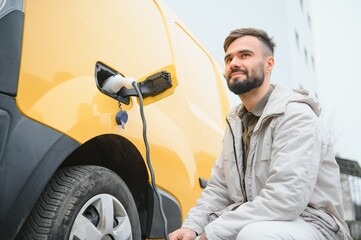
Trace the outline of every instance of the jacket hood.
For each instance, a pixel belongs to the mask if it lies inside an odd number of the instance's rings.
[[[293,89],[291,93],[290,99],[289,102],[297,102],[304,103],[310,106],[314,113],[318,116],[320,116],[322,109],[320,104],[317,98],[313,95],[307,90],[303,89]]]

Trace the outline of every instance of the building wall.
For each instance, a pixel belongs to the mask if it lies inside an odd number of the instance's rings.
[[[315,58],[313,40],[313,35],[311,13],[311,5],[309,0],[295,0],[291,1],[281,0],[255,0],[251,1],[243,0],[172,0],[167,0],[167,2],[174,11],[189,28],[196,37],[211,53],[218,61],[222,68],[224,55],[223,48],[223,41],[230,31],[236,28],[249,27],[261,28],[267,31],[271,37],[273,36],[276,43],[275,59],[275,66],[272,74],[271,81],[275,83],[280,83],[292,88],[305,88],[317,95],[318,90],[314,66]],[[231,102],[235,104],[239,102],[239,98],[230,93]]]
[[[287,1],[288,6],[287,17],[288,21],[290,22],[288,31],[290,47],[291,73],[291,75],[293,86],[305,88],[317,94],[318,90],[318,86],[316,78],[314,42],[313,36],[312,19],[312,12],[310,1],[302,0],[295,1]]]

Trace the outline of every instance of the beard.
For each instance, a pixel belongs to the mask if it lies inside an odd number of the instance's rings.
[[[241,68],[236,68],[232,69],[226,78],[228,87],[234,94],[239,95],[250,91],[261,86],[263,83],[265,78],[264,69],[264,63],[260,62],[254,69],[250,74],[247,69]],[[246,78],[242,80],[242,76],[239,76],[232,78],[229,76],[234,72],[239,72],[237,71],[244,73]]]

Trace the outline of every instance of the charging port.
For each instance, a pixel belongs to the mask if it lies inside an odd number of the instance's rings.
[[[144,81],[139,83],[139,87],[142,94],[143,98],[145,98],[149,96],[155,96],[163,92],[169,88],[173,87],[172,86],[171,76],[169,72],[165,71],[161,71],[149,77]]]
[[[127,105],[130,103],[129,96],[138,96],[134,88],[130,89],[123,87],[116,93],[112,93],[104,90],[103,86],[106,79],[117,74],[123,75],[118,72],[110,67],[98,61],[95,68],[95,77],[97,86],[100,91],[105,94]],[[163,70],[152,75],[148,77],[143,81],[138,84],[141,93],[143,98],[151,96],[155,96],[159,94],[172,87],[172,83],[171,74],[168,72]]]

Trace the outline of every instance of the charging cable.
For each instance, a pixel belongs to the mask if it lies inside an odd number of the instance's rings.
[[[146,151],[146,160],[149,171],[151,175],[151,186],[155,194],[158,199],[161,216],[164,222],[164,231],[165,239],[168,240],[168,228],[167,219],[164,212],[163,208],[162,199],[156,185],[154,171],[150,159],[150,149],[148,141],[146,132],[147,128],[146,120],[144,112],[143,96],[138,84],[133,78],[125,78],[119,74],[115,74],[115,75],[108,77],[104,82],[101,89],[107,92],[115,94],[121,92],[121,90],[134,88],[139,99],[140,107],[140,113],[143,125],[143,140],[145,145]],[[124,125],[128,119],[128,116],[126,112],[121,110],[117,115],[116,118],[117,123],[120,124],[124,129]]]
[[[159,201],[159,205],[161,216],[164,222],[164,231],[165,239],[169,240],[168,239],[168,234],[167,219],[166,217],[163,209],[162,198],[159,193],[158,189],[155,182],[155,176],[152,165],[150,159],[150,149],[147,137],[147,132],[146,134],[147,127],[146,120],[144,112],[144,107],[143,98],[140,90],[138,86],[137,82],[133,81],[132,84],[137,93],[137,94],[139,98],[140,112],[143,125],[143,138],[146,149],[146,159],[149,171],[150,171],[151,177],[151,184],[154,192]]]

